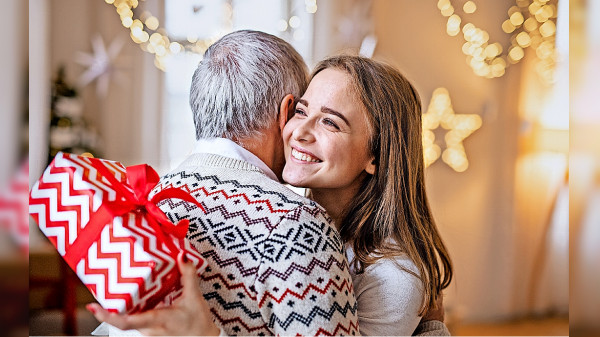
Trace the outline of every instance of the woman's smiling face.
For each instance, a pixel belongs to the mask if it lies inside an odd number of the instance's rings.
[[[365,109],[352,88],[349,75],[339,69],[327,68],[315,75],[297,106],[294,116],[286,125],[283,131],[286,163],[283,173],[283,179],[291,185],[316,189],[337,189],[341,191],[350,187],[352,191],[358,187],[365,174],[373,174],[375,170],[374,159],[368,150],[369,130]]]

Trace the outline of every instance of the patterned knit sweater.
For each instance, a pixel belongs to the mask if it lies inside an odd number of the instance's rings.
[[[205,210],[176,199],[166,199],[158,205],[174,223],[184,218],[190,221],[188,238],[207,261],[208,267],[201,277],[201,289],[218,325],[229,335],[358,335],[357,305],[341,238],[332,225],[332,220],[321,207],[266,176],[256,167],[244,161],[211,154],[192,154],[177,169],[163,177],[152,193],[168,187],[181,188],[194,196],[202,205]]]

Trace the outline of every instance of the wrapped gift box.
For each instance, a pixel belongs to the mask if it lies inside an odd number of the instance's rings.
[[[164,301],[170,302],[181,288],[177,257],[182,250],[195,265],[200,275],[207,264],[185,237],[188,223],[186,219],[176,225],[172,224],[156,205],[158,201],[168,198],[179,198],[202,207],[191,196],[180,190],[173,188],[159,192],[150,200],[146,197],[160,179],[155,171],[145,164],[126,168],[119,162],[59,153],[31,189],[29,213],[68,264],[105,309],[113,312],[134,313],[150,309]]]

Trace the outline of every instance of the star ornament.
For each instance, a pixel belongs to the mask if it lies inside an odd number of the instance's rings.
[[[422,135],[423,141],[425,166],[427,167],[432,164],[441,156],[443,161],[454,170],[458,172],[464,172],[468,167],[468,162],[466,153],[462,141],[482,126],[482,121],[480,116],[473,114],[455,114],[451,102],[448,90],[444,88],[437,88],[434,91],[426,113],[422,117]],[[434,130],[438,129],[440,126],[447,131],[444,138],[446,146],[443,152],[440,146],[435,143],[435,135]]]
[[[95,36],[92,40],[92,45],[93,53],[88,53],[78,52],[75,57],[76,62],[89,68],[81,75],[78,81],[78,86],[83,87],[96,80],[96,88],[98,96],[105,97],[108,91],[108,87],[113,76],[118,78],[119,74],[118,71],[119,69],[116,64],[116,59],[125,42],[121,39],[117,39],[112,42],[107,49],[104,42],[100,36]]]

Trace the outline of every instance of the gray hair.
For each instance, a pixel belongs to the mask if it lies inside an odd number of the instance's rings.
[[[301,96],[307,88],[309,79],[308,68],[299,54],[290,44],[275,36],[262,32],[246,30],[240,30],[224,36],[208,48],[193,75],[190,94],[190,105],[193,113],[197,139],[219,137],[241,140],[258,136],[276,120],[281,101],[288,94],[293,94],[297,98]]]

